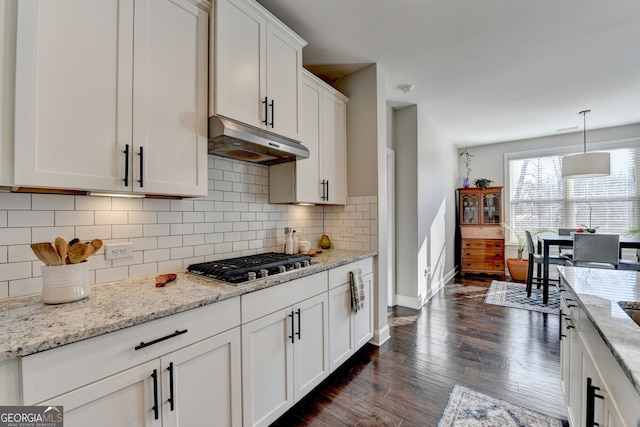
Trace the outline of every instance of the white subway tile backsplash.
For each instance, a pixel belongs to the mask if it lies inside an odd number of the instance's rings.
[[[171,211],[193,211],[194,209],[194,204],[193,200],[171,200]]]
[[[194,255],[193,247],[191,246],[186,246],[182,247],[176,248],[171,248],[170,250],[171,254],[171,258],[172,260],[188,258],[193,257]]]
[[[133,238],[128,241],[134,244],[134,251],[142,251],[152,249],[158,249],[158,240],[162,237],[145,237],[141,238]]]
[[[62,210],[75,210],[75,196],[71,195],[38,194],[32,194],[32,210],[53,210],[57,211]]]
[[[111,268],[105,269],[97,270],[95,271],[96,283],[103,283],[127,279],[129,275],[129,269],[126,265],[122,267]]]
[[[132,211],[128,213],[128,224],[153,224],[158,223],[158,213],[153,211]],[[96,224],[97,222],[97,216],[96,218]]]
[[[0,210],[27,210],[31,209],[31,195],[29,194],[13,193],[9,192],[9,193],[0,192]]]
[[[121,239],[138,238],[143,237],[143,225],[139,224],[134,225],[112,225],[112,234],[111,238],[116,239]]]
[[[98,226],[76,226],[75,229],[76,233],[76,237],[84,241],[89,241],[95,238],[98,238],[103,240],[112,238],[112,227],[108,225],[100,225]]]
[[[94,219],[94,211],[55,211],[55,226],[82,226],[93,225],[95,224]]]
[[[204,212],[184,212],[183,215],[183,219],[182,219],[184,223],[200,223],[204,222],[204,218],[205,218]]]
[[[170,259],[170,249],[158,249],[156,250],[147,250],[143,252],[144,259],[144,263],[154,262],[165,261]]]
[[[4,280],[11,280],[28,278],[32,277],[32,262],[16,262],[14,263],[10,263],[0,264],[0,277]]]
[[[205,240],[205,238],[204,234],[193,234],[191,235],[186,235],[182,236],[183,238],[183,246],[191,246],[200,245],[204,244]]]
[[[36,294],[40,294],[42,291],[42,281],[40,277],[29,278],[16,280],[10,280],[8,288],[9,297],[17,297]]]
[[[112,210],[126,210],[130,211],[137,210],[142,210],[143,204],[144,199],[136,198],[131,198],[114,197],[112,200]]]
[[[190,224],[171,224],[171,235],[193,234],[193,230],[194,228],[193,224],[189,223]]]
[[[110,225],[123,224],[127,224],[129,220],[129,213],[126,211],[95,211],[95,218],[94,216],[95,225],[105,225],[112,224]]]
[[[163,224],[180,223],[182,222],[183,212],[158,212],[157,219],[157,220],[159,224]]]
[[[143,237],[159,236],[170,235],[170,224],[144,224],[143,227]]]
[[[5,247],[5,262],[14,263],[27,261],[31,262],[38,259],[35,255],[30,246],[31,245],[15,245],[11,246]],[[2,252],[0,249],[0,260],[2,257]]]
[[[74,226],[69,226],[65,227],[37,227],[31,228],[31,240],[28,242],[21,242],[24,243],[53,242],[56,237],[62,237],[68,241],[76,237],[76,232]],[[2,244],[1,240],[0,244]]]
[[[170,200],[158,199],[143,199],[143,211],[170,211]]]
[[[0,299],[5,299],[9,297],[9,282],[7,281],[0,281]]]
[[[31,228],[0,228],[0,246],[22,244],[31,244]],[[0,279],[5,279],[1,276],[0,274]]]
[[[321,234],[327,231],[335,248],[377,249],[377,197],[356,197],[349,199],[349,206],[309,206],[275,205],[268,203],[268,167],[209,156],[209,193],[205,198],[182,200],[113,198],[109,197],[0,193],[0,299],[41,292],[41,263],[30,251],[29,243],[44,241],[53,242],[57,235],[69,240],[75,237],[85,240],[101,237],[105,244],[130,241],[134,244],[133,258],[124,260],[104,260],[104,249],[89,259],[91,282],[96,283],[182,270],[191,263],[207,261],[269,251],[281,251],[284,241],[283,228],[293,226],[300,238],[309,239],[316,248]],[[338,233],[344,224],[353,227],[355,238],[344,238]]]
[[[149,263],[134,265],[129,266],[129,277],[136,277],[154,275],[158,274],[158,270],[157,263],[153,262],[154,263]]]
[[[27,227],[50,226],[54,226],[54,211],[23,211],[13,210],[8,212],[7,227]]]
[[[183,236],[179,235],[175,236],[165,236],[157,238],[157,249],[167,248],[171,248],[180,247],[183,245]]]
[[[78,211],[88,210],[92,211],[103,210],[112,210],[112,198],[108,197],[84,196],[75,196],[75,210]]]

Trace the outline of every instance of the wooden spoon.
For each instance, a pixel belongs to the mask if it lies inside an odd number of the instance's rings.
[[[69,248],[68,255],[70,262],[73,264],[79,263],[85,260],[85,254],[87,250],[87,244],[83,242],[76,242]]]
[[[61,265],[62,261],[59,254],[51,242],[43,242],[41,243],[36,243],[31,245],[32,249],[38,258],[42,260],[44,258],[45,261],[42,261],[47,265],[56,266]]]
[[[61,264],[66,264],[67,253],[68,251],[67,246],[67,242],[61,237],[57,237],[55,240],[55,247],[61,259]]]
[[[103,244],[103,241],[100,239],[94,239],[90,242],[91,246],[92,246],[95,248],[94,253],[98,251],[102,248]]]

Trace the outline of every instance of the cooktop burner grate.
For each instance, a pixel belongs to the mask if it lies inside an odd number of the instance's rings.
[[[192,273],[231,283],[240,283],[259,278],[284,272],[310,264],[311,257],[304,255],[291,255],[280,253],[271,252],[267,253],[208,262],[193,264],[187,267],[187,270]]]

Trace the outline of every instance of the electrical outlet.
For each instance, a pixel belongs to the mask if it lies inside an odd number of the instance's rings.
[[[343,226],[341,227],[340,228],[340,233],[339,233],[342,237],[349,238],[353,238],[355,237],[353,229],[353,227],[347,226]]]
[[[109,260],[114,259],[125,259],[133,257],[133,243],[119,243],[117,244],[109,244],[105,245],[105,259]]]

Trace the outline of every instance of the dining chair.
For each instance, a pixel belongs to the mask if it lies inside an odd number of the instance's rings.
[[[538,289],[543,284],[543,278],[539,275],[534,278],[533,269],[534,264],[543,265],[544,261],[544,257],[543,254],[537,253],[533,240],[533,238],[529,230],[525,230],[528,253],[528,271],[526,285],[527,298],[531,296],[532,288],[535,280]],[[549,264],[566,265],[568,260],[564,257],[558,256],[553,256],[549,255]],[[556,279],[548,279],[551,281],[560,281]]]
[[[636,259],[634,260],[622,259],[622,257],[619,261],[618,265],[618,269],[623,270],[629,270],[640,271],[640,250],[636,250]]]
[[[573,249],[573,256],[570,265],[587,267],[600,268],[617,269],[619,262],[619,235],[615,234],[602,234],[580,233],[575,233],[573,237],[574,242]]]
[[[571,246],[559,246],[558,248],[559,254],[563,257],[571,259],[573,252],[573,247]],[[558,228],[558,235],[563,236],[568,236],[573,232],[574,232],[578,229],[576,228]]]

